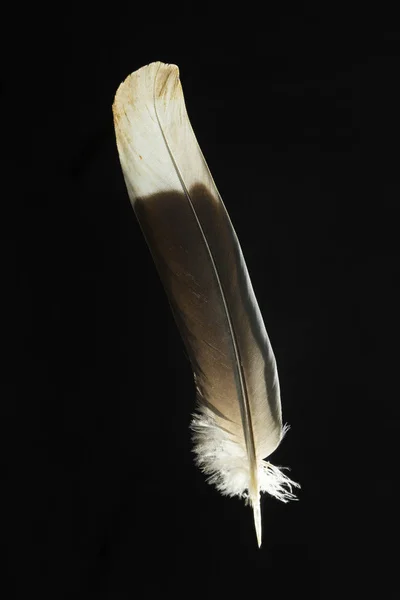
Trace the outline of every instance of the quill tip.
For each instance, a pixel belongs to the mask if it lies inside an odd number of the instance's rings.
[[[258,546],[260,549],[262,542],[262,528],[261,515],[260,496],[259,492],[256,497],[252,499],[252,504],[254,520]]]

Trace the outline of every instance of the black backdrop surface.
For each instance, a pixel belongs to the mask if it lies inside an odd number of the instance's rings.
[[[4,345],[1,410],[2,470],[2,538],[7,550],[3,581],[14,597],[122,598],[201,597],[328,598],[397,597],[397,444],[399,423],[396,328],[397,315],[399,170],[398,166],[400,37],[389,20],[370,15],[261,14],[256,9],[217,20],[212,7],[192,6],[183,12],[152,7],[142,13],[133,5],[56,14],[16,11],[3,20],[2,59],[3,218],[1,222],[3,251]],[[219,496],[193,464],[188,426],[196,397],[191,372],[165,296],[127,196],[115,145],[111,107],[118,84],[131,72],[155,59],[178,64],[191,122],[237,232],[279,365],[284,419],[292,427],[272,462],[291,467],[291,476],[302,484],[298,502],[285,505],[266,497],[263,502],[263,549],[257,549],[250,510],[241,502]]]

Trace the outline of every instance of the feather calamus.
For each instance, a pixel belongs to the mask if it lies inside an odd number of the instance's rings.
[[[131,202],[155,262],[192,365],[197,393],[197,408],[192,424],[196,462],[223,494],[243,497],[252,504],[258,544],[261,545],[260,491],[266,492],[283,501],[295,498],[291,488],[298,486],[277,467],[264,460],[277,448],[285,432],[282,422],[279,383],[275,359],[253,290],[239,243],[227,212],[218,192],[196,139],[187,114],[177,66],[157,62],[148,65],[131,74],[118,88],[113,106],[115,131],[121,166]]]

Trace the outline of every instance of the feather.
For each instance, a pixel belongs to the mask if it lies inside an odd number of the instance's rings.
[[[118,88],[113,106],[115,131],[121,166],[131,202],[155,262],[192,365],[197,393],[197,407],[192,423],[196,462],[223,494],[243,497],[252,505],[258,545],[261,545],[260,491],[267,492],[283,501],[295,498],[291,486],[299,487],[279,469],[265,460],[279,445],[285,432],[282,422],[279,383],[275,359],[253,290],[239,243],[227,212],[218,192],[196,139],[187,114],[177,66],[156,62],[142,68],[130,75]]]

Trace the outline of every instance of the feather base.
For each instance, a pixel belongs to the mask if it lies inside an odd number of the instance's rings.
[[[223,495],[240,497],[253,504],[249,494],[251,478],[248,456],[246,450],[227,429],[220,426],[211,410],[201,404],[198,410],[194,415],[190,426],[193,432],[192,438],[194,443],[193,451],[196,456],[196,463],[206,475],[208,483],[213,484]],[[290,479],[283,471],[288,468],[274,466],[268,461],[261,459],[257,461],[257,475],[259,491],[265,492],[283,502],[297,499],[292,488],[300,488],[299,484]],[[287,431],[287,426],[283,431]]]

